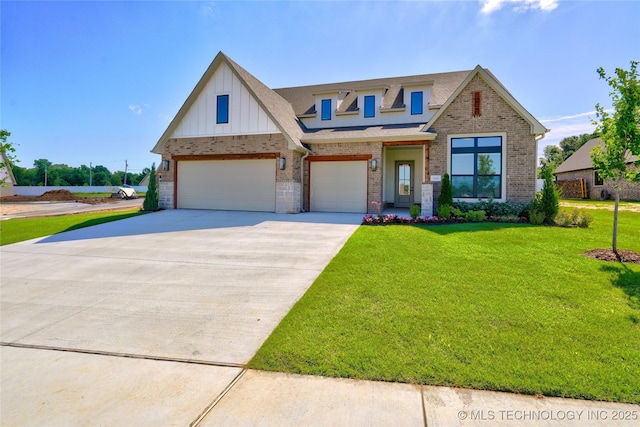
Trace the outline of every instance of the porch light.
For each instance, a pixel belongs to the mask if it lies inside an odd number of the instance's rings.
[[[280,156],[282,157],[279,157],[279,168],[280,170],[284,170],[286,165],[286,158],[284,156]]]
[[[372,171],[376,171],[377,169],[377,158],[376,160],[375,158],[371,160],[371,169]]]
[[[168,171],[169,169],[169,160],[163,160],[162,162],[163,166],[163,170]]]

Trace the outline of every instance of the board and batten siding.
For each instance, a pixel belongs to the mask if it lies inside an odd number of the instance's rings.
[[[230,68],[225,64],[221,64],[187,112],[179,124],[171,137],[175,138],[204,136],[223,135],[280,133],[277,127]],[[216,124],[217,95],[229,95],[229,124]]]

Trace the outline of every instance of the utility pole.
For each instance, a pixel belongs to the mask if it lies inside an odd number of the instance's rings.
[[[125,167],[124,180],[123,185],[126,185],[127,183],[127,172],[128,164],[126,159],[125,162]]]
[[[90,173],[89,182],[89,186],[92,186],[92,162],[90,162]]]
[[[47,184],[47,166],[45,163],[45,168],[44,181],[44,185],[46,188]]]

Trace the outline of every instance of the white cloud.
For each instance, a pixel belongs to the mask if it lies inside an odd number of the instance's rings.
[[[508,4],[513,5],[513,10],[517,12],[523,12],[530,9],[546,11],[554,10],[558,5],[558,0],[479,0],[482,5],[481,13],[487,15],[488,15],[501,9]]]
[[[549,145],[558,145],[561,140],[570,136],[577,136],[583,134],[588,134],[594,132],[595,128],[591,121],[596,119],[596,111],[590,111],[558,117],[553,117],[545,119],[539,119],[542,124],[551,129],[539,143],[538,148],[538,158],[544,157],[544,148]]]
[[[128,109],[132,112],[137,115],[141,115],[146,108],[150,107],[150,105],[148,104],[136,105],[138,104],[130,104],[128,107]]]

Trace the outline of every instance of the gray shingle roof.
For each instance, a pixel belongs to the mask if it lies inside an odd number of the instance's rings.
[[[593,169],[593,165],[590,153],[593,148],[597,145],[602,145],[602,140],[599,138],[595,138],[588,141],[561,164],[555,171],[556,174],[561,173],[589,169]],[[638,156],[629,156],[627,162],[630,163],[638,160]]]
[[[406,139],[408,137],[417,140],[431,140],[435,138],[435,134],[422,131],[424,124],[408,124],[404,125],[389,125],[367,126],[342,127],[307,130],[302,138],[302,142],[306,143],[310,143],[329,140],[352,141],[364,140],[369,141],[389,141]]]

